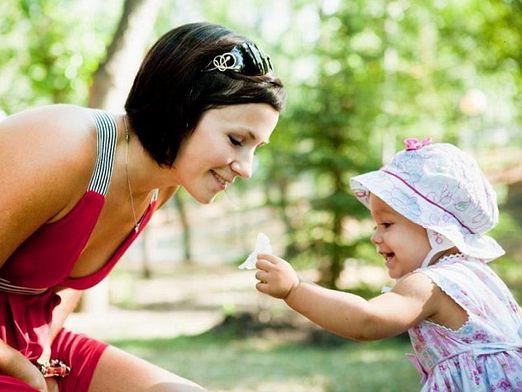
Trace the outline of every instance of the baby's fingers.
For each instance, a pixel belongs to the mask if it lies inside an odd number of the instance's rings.
[[[268,273],[264,271],[260,270],[256,272],[255,277],[258,280],[263,283],[267,283],[268,279]]]
[[[256,262],[256,268],[260,270],[267,271],[268,271],[273,268],[273,263],[270,262],[264,259],[260,259],[258,255],[258,258]]]
[[[278,257],[274,255],[266,253],[260,253],[257,255],[257,259],[263,259],[268,261],[274,264],[276,264],[282,260]]]
[[[266,283],[260,282],[256,284],[256,289],[260,292],[265,294],[269,294],[268,291],[268,284]]]

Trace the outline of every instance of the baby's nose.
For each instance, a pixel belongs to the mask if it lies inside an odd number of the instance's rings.
[[[382,238],[378,233],[376,230],[372,235],[371,237],[371,241],[375,244],[378,244],[382,243]]]

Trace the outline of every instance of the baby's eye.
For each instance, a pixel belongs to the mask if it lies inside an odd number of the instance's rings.
[[[231,143],[236,146],[242,146],[243,143],[242,140],[239,139],[231,135],[228,136],[228,137]]]
[[[385,227],[383,228],[388,228],[393,224],[390,222],[384,222],[380,224],[382,225],[381,226]]]

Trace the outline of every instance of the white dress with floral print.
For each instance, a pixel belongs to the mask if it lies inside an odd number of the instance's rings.
[[[415,354],[408,355],[421,375],[423,384],[422,391],[522,391],[522,315],[520,309],[506,285],[488,265],[478,259],[458,254],[446,257],[440,260],[434,265],[415,271],[424,273],[439,287],[468,313],[468,321],[456,331],[427,320],[410,329],[409,333]]]

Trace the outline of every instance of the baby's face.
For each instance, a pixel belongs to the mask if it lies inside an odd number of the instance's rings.
[[[388,269],[389,276],[395,279],[400,278],[419,267],[431,248],[426,231],[422,226],[417,225],[398,213],[378,197],[370,194],[370,212],[376,224],[375,231],[371,238],[372,242],[377,246],[377,251],[385,258],[385,264]]]

